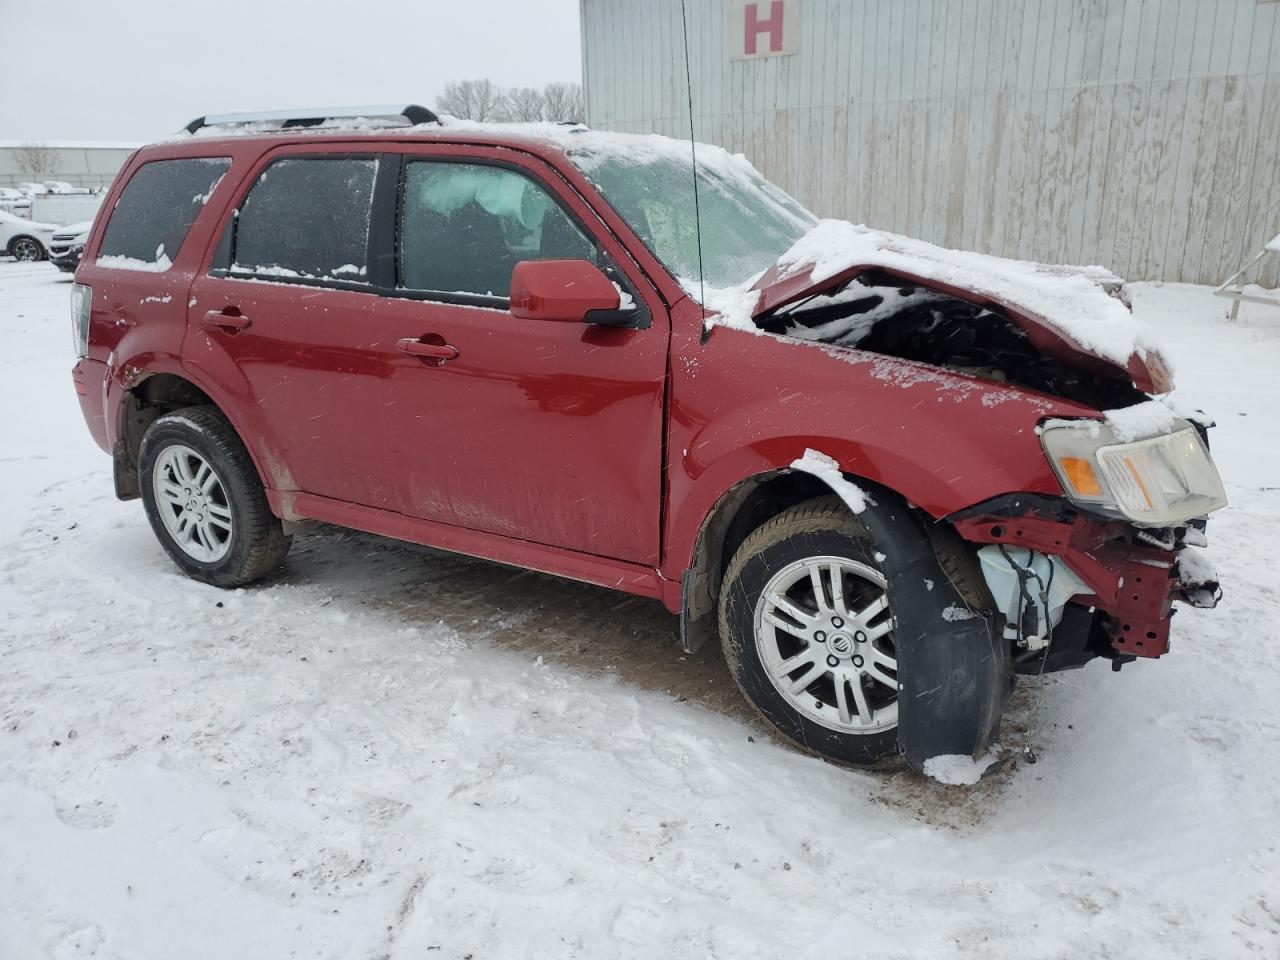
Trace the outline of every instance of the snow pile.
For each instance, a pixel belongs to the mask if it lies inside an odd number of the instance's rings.
[[[791,463],[791,469],[811,474],[827,483],[853,513],[857,514],[863,512],[870,501],[866,493],[846,478],[840,469],[838,461],[827,455],[812,449],[806,449],[804,455]]]
[[[1103,422],[1111,432],[1109,442],[1130,443],[1174,432],[1180,425],[1181,420],[1196,420],[1210,422],[1200,411],[1190,412],[1175,394],[1148,400],[1126,407],[1102,411],[1104,420],[1050,418],[1037,427],[1037,433],[1045,430],[1064,427],[1081,431],[1091,439],[1099,439]]]
[[[755,311],[761,295],[760,291],[751,288],[760,275],[758,274],[744,283],[729,287],[717,287],[704,285],[696,279],[679,278],[680,285],[692,299],[703,304],[706,310],[718,316],[708,318],[708,325],[721,324],[757,334],[764,332],[749,320]]]
[[[122,255],[99,255],[95,263],[100,266],[116,269],[146,272],[166,272],[173,264],[166,254],[160,253],[155,261],[148,261]]]
[[[1104,412],[1105,421],[1110,428],[1116,442],[1127,443],[1150,438],[1173,432],[1178,427],[1178,417],[1170,407],[1159,400],[1150,400],[1124,408],[1108,410]]]
[[[956,604],[951,604],[942,611],[942,619],[948,622],[958,622],[976,618],[980,615]]]
[[[984,773],[999,759],[993,749],[983,757],[977,760],[966,755],[955,754],[935,756],[925,761],[924,768],[925,775],[945,785],[972,785],[978,783]]]

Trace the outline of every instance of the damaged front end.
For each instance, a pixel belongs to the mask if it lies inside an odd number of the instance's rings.
[[[754,317],[755,325],[767,332],[922,363],[987,380],[1026,388],[1104,409],[1124,407],[1147,400],[1147,392],[1163,392],[1171,387],[1165,363],[1153,352],[1133,356],[1123,365],[1082,349],[1059,332],[1022,313],[978,295],[882,268],[868,268],[841,282],[822,284],[819,292],[792,293],[785,302]],[[1121,297],[1122,288],[1116,285],[1109,295]]]
[[[1034,673],[1073,668],[1102,656],[1118,667],[1138,657],[1156,658],[1167,652],[1174,600],[1211,608],[1221,596],[1215,573],[1195,547],[1204,543],[1205,517],[1227,503],[1219,476],[1208,452],[1206,423],[1180,418],[1170,397],[1152,399],[1172,390],[1171,375],[1149,328],[1132,314],[1122,280],[1101,268],[1042,265],[956,251],[838,221],[823,221],[756,281],[752,323],[768,333],[917,363],[1067,401],[1094,412],[1036,424],[1044,454],[1061,488],[1062,496],[1017,491],[970,507],[945,518],[972,546],[996,607],[996,625],[1011,646],[1016,671]]]
[[[995,600],[1001,628],[1013,649],[1016,672],[1038,673],[1077,668],[1098,656],[1112,661],[1114,670],[1137,657],[1156,658],[1167,652],[1174,600],[1200,607],[1214,607],[1222,595],[1212,565],[1192,545],[1204,543],[1201,527],[1191,523],[1161,529],[1136,527],[1125,521],[1090,515],[1059,499],[1025,494],[1006,496],[969,508],[948,519],[963,538],[976,545],[985,578]]]

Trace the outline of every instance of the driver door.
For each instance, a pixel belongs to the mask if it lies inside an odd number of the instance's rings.
[[[438,347],[442,357],[404,356],[393,380],[406,388],[396,402],[407,460],[405,513],[468,528],[626,561],[656,565],[659,560],[664,399],[670,321],[659,298],[581,198],[541,162],[510,151],[423,146],[404,150],[397,197],[395,291],[386,297],[381,311],[414,340]],[[510,313],[507,293],[514,264],[528,259],[589,259],[610,269],[622,289],[635,298],[643,330],[517,319]]]

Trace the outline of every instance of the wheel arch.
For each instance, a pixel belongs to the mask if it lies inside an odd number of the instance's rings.
[[[762,470],[739,479],[721,494],[701,519],[681,575],[680,644],[687,654],[696,650],[708,639],[713,639],[717,634],[716,612],[723,575],[737,550],[752,532],[779,514],[800,502],[835,495],[848,505],[848,489],[808,471],[788,466]],[[941,561],[945,557],[965,558],[950,578],[973,606],[988,607],[992,602],[981,577],[976,556],[948,521],[936,518],[914,505],[906,494],[879,482],[841,468],[840,476],[875,504],[889,504],[915,517],[934,555]]]
[[[33,234],[25,233],[20,233],[11,237],[6,248],[6,252],[11,256],[16,256],[14,251],[18,242],[25,239],[34,242],[39,248],[42,256],[38,259],[48,259],[48,246],[41,238]]]
[[[142,439],[151,423],[164,414],[191,406],[211,406],[227,420],[245,447],[264,487],[269,491],[273,488],[272,477],[264,470],[261,455],[225,402],[220,402],[216,392],[189,375],[187,371],[154,369],[136,375],[127,385],[123,385],[116,407],[115,430],[112,447],[113,471],[117,498],[124,500],[135,499],[141,495],[139,472]]]

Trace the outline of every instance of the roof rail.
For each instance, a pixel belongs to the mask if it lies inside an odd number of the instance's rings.
[[[185,126],[186,132],[193,133],[207,126],[282,121],[282,127],[304,127],[315,126],[332,119],[379,118],[404,117],[410,125],[439,122],[437,115],[423,106],[413,104],[402,107],[396,106],[330,107],[271,111],[252,113],[233,113],[198,117]]]

